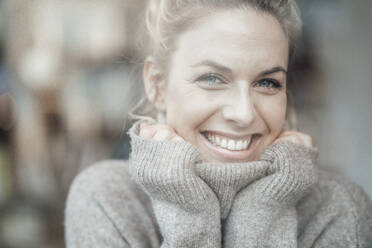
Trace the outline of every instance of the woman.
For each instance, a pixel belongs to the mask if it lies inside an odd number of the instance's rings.
[[[233,0],[229,1],[213,0],[176,1],[162,0],[150,3],[147,15],[147,24],[151,40],[151,50],[144,63],[143,76],[147,97],[157,115],[157,120],[139,121],[130,129],[132,151],[130,161],[106,161],[93,166],[79,175],[71,187],[66,210],[66,247],[367,247],[371,233],[370,201],[359,187],[338,176],[326,172],[315,166],[317,150],[313,148],[310,135],[286,130],[290,123],[286,92],[288,64],[301,26],[298,9],[294,1]]]

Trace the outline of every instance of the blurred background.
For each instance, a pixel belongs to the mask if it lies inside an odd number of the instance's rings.
[[[138,32],[143,25],[144,0],[0,0],[0,248],[55,248],[64,247],[63,220],[65,201],[70,184],[77,173],[96,161],[109,158],[126,159],[130,150],[126,131],[130,125],[128,121],[128,112],[139,99],[142,93],[142,86],[139,79],[142,54]],[[358,183],[372,198],[372,0],[300,0],[299,4],[302,11],[304,26],[304,35],[292,68],[291,85],[297,111],[300,130],[311,134],[320,152],[319,164],[343,173],[351,180]]]

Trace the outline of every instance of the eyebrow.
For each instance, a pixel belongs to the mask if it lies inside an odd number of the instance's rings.
[[[224,72],[230,74],[232,74],[232,70],[229,68],[225,66],[210,60],[204,60],[204,61],[197,63],[191,66],[192,67],[205,66],[212,67],[218,70],[219,71]],[[280,66],[277,66],[270,69],[262,71],[258,76],[258,77],[262,77],[265,76],[279,72],[284,72],[282,73],[287,74],[287,72],[284,68]]]
[[[223,65],[217,63],[210,60],[204,60],[204,61],[197,63],[191,66],[192,67],[205,66],[212,67],[218,70],[219,71],[226,72],[224,73],[232,74],[232,70],[229,68]]]
[[[287,74],[287,72],[283,67],[279,66],[275,67],[271,68],[273,69],[266,70],[260,73],[259,76],[260,77],[266,76],[272,74],[279,72],[284,72],[282,73]]]

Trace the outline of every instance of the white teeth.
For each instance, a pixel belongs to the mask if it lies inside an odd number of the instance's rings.
[[[242,150],[243,147],[243,143],[240,139],[236,144],[235,148],[237,149],[235,150]]]
[[[215,137],[215,145],[216,143],[219,147],[221,145],[221,141],[220,137]],[[213,142],[213,141],[212,140],[212,142]]]
[[[227,148],[230,150],[235,150],[235,142],[233,140],[229,140]]]
[[[224,148],[227,148],[227,140],[226,139],[222,139],[221,145],[220,146]]]
[[[238,140],[238,141],[230,139],[222,138],[218,136],[215,136],[209,133],[208,132],[206,136],[209,141],[213,144],[232,151],[237,151],[244,150],[248,149],[252,139],[252,135],[249,140]]]

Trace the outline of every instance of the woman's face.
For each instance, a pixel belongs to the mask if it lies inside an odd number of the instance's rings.
[[[187,141],[195,145],[202,154],[204,161],[215,162],[239,162],[256,160],[262,151],[273,142],[282,130],[285,120],[287,99],[286,94],[286,74],[288,62],[288,41],[278,21],[270,15],[252,10],[230,10],[215,13],[206,17],[191,29],[183,33],[178,37],[177,48],[170,61],[167,82],[167,87],[163,90],[167,124],[174,128],[177,133]]]

